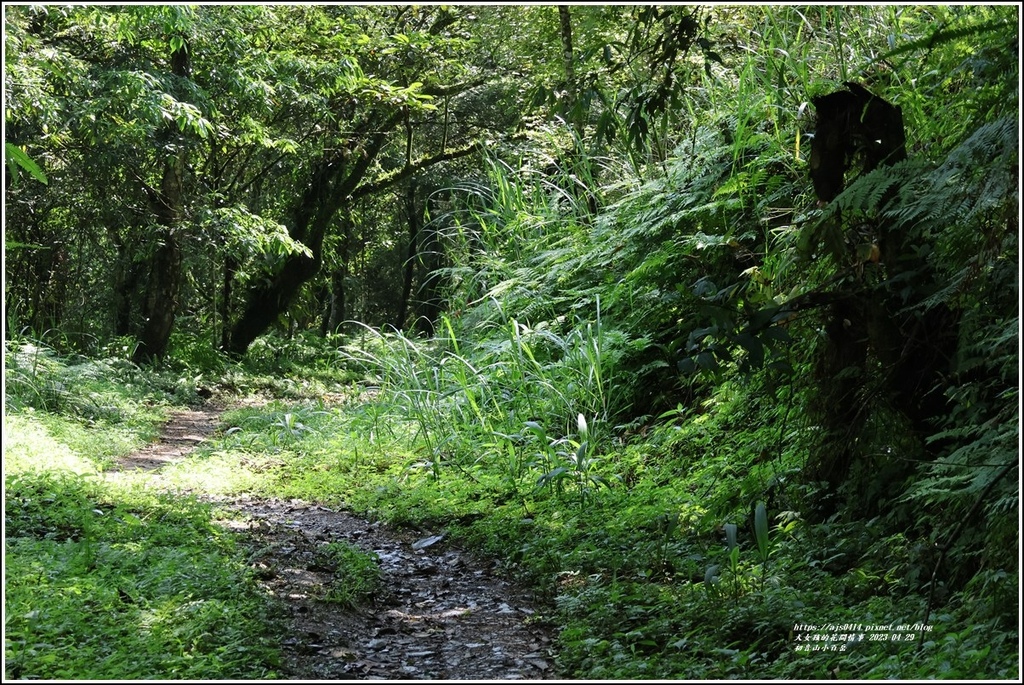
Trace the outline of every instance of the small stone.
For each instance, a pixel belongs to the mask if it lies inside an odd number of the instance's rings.
[[[412,550],[421,550],[431,546],[444,539],[445,535],[444,533],[431,536],[415,541],[412,545]]]

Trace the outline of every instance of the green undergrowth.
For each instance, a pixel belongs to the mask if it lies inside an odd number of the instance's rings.
[[[297,402],[316,396],[339,395],[335,400],[341,400],[351,395],[350,384],[360,377],[345,361],[336,344],[330,344],[333,339],[308,332],[286,338],[269,334],[254,342],[242,362],[234,361],[221,352],[212,350],[206,343],[183,335],[172,336],[172,350],[166,362],[167,372],[189,382],[194,390],[202,389],[209,396],[225,405],[245,400],[271,401],[275,399]]]
[[[381,576],[378,557],[374,554],[365,552],[351,544],[343,542],[329,542],[318,550],[316,562],[318,567],[332,572],[333,578],[324,596],[324,600],[350,607],[354,607],[369,601],[381,591]]]
[[[925,586],[937,561],[928,531],[893,532],[892,521],[839,515],[815,524],[804,519],[801,505],[817,487],[797,478],[812,431],[796,422],[785,425],[784,404],[756,406],[757,388],[726,386],[701,412],[685,412],[606,448],[599,473],[608,486],[594,489],[581,499],[571,486],[557,492],[537,469],[516,481],[481,466],[444,468],[437,478],[424,468],[392,470],[393,482],[373,485],[367,504],[379,514],[396,521],[450,528],[465,542],[505,561],[506,569],[537,586],[555,607],[547,617],[561,626],[559,657],[565,672],[587,679],[877,678],[1010,676],[1017,671],[1013,613],[996,608],[1016,593],[1016,573],[992,569],[928,609]],[[758,532],[758,504],[762,504],[762,530]]]
[[[193,500],[156,494],[145,489],[113,486],[94,477],[64,472],[26,470],[5,477],[6,677],[17,679],[186,679],[274,677],[277,658],[268,628],[273,619],[239,548],[213,521],[211,510]]]
[[[401,342],[404,354],[395,361],[382,338],[372,356],[395,363],[386,378],[350,350],[347,375],[373,387],[353,402],[354,388],[324,382],[308,394],[227,410],[216,435],[162,474],[167,485],[182,492],[241,494],[321,502],[401,525],[446,532],[464,546],[499,560],[506,574],[536,589],[541,619],[557,627],[560,672],[583,679],[1013,678],[1017,674],[1016,619],[1017,569],[990,552],[985,567],[960,582],[936,550],[935,531],[912,521],[910,504],[874,512],[838,507],[833,515],[819,516],[806,503],[828,499],[828,489],[802,475],[818,430],[807,417],[808,392],[769,370],[722,379],[688,406],[623,424],[603,409],[603,343],[617,344],[595,323],[577,336],[505,328],[512,344],[484,346],[478,356],[454,358],[461,341]],[[211,523],[214,513],[185,496],[153,495],[123,474],[117,487],[99,478],[109,460],[89,448],[95,441],[57,438],[49,427],[74,418],[27,406],[5,417],[6,549],[9,677],[58,677],[121,677],[227,678],[272,677],[276,667],[271,613],[231,536]],[[353,606],[379,590],[376,560],[339,545],[328,545],[317,561],[336,577],[323,599]],[[877,452],[897,443],[879,425]],[[102,427],[78,421],[82,435],[96,436]],[[879,490],[848,501],[873,502],[888,491]],[[937,567],[938,589],[929,606],[929,584]],[[75,661],[56,657],[78,644]]]
[[[157,493],[126,476],[119,480],[103,478],[114,458],[130,453],[155,438],[167,413],[195,395],[178,373],[143,369],[117,358],[100,361],[66,357],[42,346],[12,343],[5,358],[4,477],[5,679],[255,679],[276,677],[279,659],[275,630],[278,621],[271,604],[253,580],[244,549],[216,522],[217,512],[189,497]]]
[[[819,487],[797,477],[815,429],[794,418],[783,391],[764,379],[723,384],[695,410],[678,410],[609,438],[594,455],[593,480],[551,481],[549,463],[534,454],[519,471],[497,464],[498,458],[516,459],[495,439],[477,444],[478,452],[444,452],[440,462],[414,421],[403,420],[383,397],[339,408],[308,400],[226,413],[221,438],[176,467],[181,485],[196,488],[216,462],[222,489],[324,502],[399,524],[447,531],[464,545],[500,560],[507,574],[533,586],[545,601],[544,619],[560,626],[559,657],[564,674],[593,679],[880,678],[1011,676],[1017,669],[1012,625],[998,595],[1009,601],[1016,591],[1016,575],[994,568],[936,602],[928,615],[926,584],[937,559],[925,531],[893,532],[892,521],[838,515],[817,523],[807,520],[800,505]],[[515,438],[544,456],[527,431]]]

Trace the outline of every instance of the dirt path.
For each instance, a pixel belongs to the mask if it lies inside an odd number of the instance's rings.
[[[159,441],[150,445],[135,453],[118,459],[117,464],[113,471],[135,471],[139,470],[151,472],[182,458],[190,452],[200,443],[215,432],[223,409],[209,408],[207,409],[178,411],[173,414],[171,418],[163,427]]]
[[[484,680],[545,679],[554,677],[550,627],[536,621],[530,595],[492,574],[493,564],[455,548],[439,531],[401,531],[314,503],[242,497],[206,498],[236,514],[226,524],[244,535],[252,551],[251,562],[262,585],[282,602],[290,625],[282,641],[285,661],[284,676],[289,679],[463,679]],[[383,590],[370,605],[352,609],[323,599],[334,575],[318,561],[321,548],[331,542],[345,542],[378,556]],[[147,471],[158,480],[160,467],[181,458],[216,430],[220,409],[178,412],[165,427],[161,441],[119,461],[119,471]]]

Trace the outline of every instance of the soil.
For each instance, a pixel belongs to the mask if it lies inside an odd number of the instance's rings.
[[[250,562],[260,583],[280,604],[289,626],[281,640],[284,657],[282,678],[301,680],[395,679],[528,680],[556,678],[552,656],[553,629],[542,621],[529,593],[495,574],[495,563],[461,550],[440,531],[400,530],[313,502],[257,498],[244,495],[206,498],[231,513],[224,524],[238,532],[251,551]],[[166,425],[160,441],[120,460],[115,470],[148,472],[158,485],[161,467],[183,457],[216,431],[221,410],[213,408],[176,413]],[[328,601],[328,591],[335,578],[333,570],[323,566],[323,546],[342,541],[377,556],[381,574],[380,593],[359,607]]]

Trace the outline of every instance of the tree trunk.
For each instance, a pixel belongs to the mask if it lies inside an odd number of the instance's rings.
[[[323,242],[336,214],[356,189],[387,140],[387,134],[401,118],[403,112],[399,111],[389,115],[371,116],[359,129],[377,131],[369,136],[360,154],[346,167],[345,160],[348,151],[337,151],[324,157],[315,167],[309,184],[293,209],[289,235],[309,248],[310,254],[294,254],[287,256],[280,270],[270,281],[258,284],[248,293],[246,307],[232,329],[228,353],[235,357],[244,355],[254,340],[268,329],[289,307],[306,283],[318,273],[321,265]]]
[[[433,336],[435,329],[435,323],[444,311],[443,301],[440,295],[444,282],[440,270],[443,265],[443,246],[435,224],[430,223],[423,227],[422,249],[420,253],[420,259],[425,275],[421,286],[416,326],[420,333],[427,336]]]
[[[137,363],[155,361],[163,358],[166,353],[177,310],[181,268],[181,251],[172,229],[162,232],[162,243],[154,255],[146,299],[143,304],[144,325],[139,337],[139,344],[133,358]]]
[[[237,260],[229,254],[224,261],[224,272],[222,284],[222,294],[220,304],[220,310],[219,314],[222,326],[220,348],[222,350],[230,349],[231,331],[230,321],[231,309],[231,299],[232,295],[234,278],[237,270],[238,264]]]
[[[113,283],[114,334],[119,337],[131,335],[133,329],[131,316],[133,296],[139,284],[140,276],[138,266],[132,262],[125,251],[119,247],[117,261],[114,268]]]
[[[398,315],[395,324],[396,328],[403,329],[407,318],[415,271],[415,267],[418,250],[418,242],[420,238],[420,215],[417,211],[416,200],[416,184],[414,180],[409,184],[406,194],[405,202],[409,233],[409,239],[407,257],[405,265],[403,286]]]
[[[579,114],[576,110],[577,98],[577,88],[575,68],[571,18],[569,6],[563,5],[558,6],[560,29],[560,33],[563,55],[563,66],[566,84],[564,95],[564,108],[568,121],[579,138],[583,134]]]
[[[321,165],[315,181],[310,186],[294,213],[294,220],[289,231],[292,238],[309,247],[310,254],[290,254],[285,259],[283,265],[269,282],[260,282],[249,290],[244,311],[231,330],[227,352],[234,356],[244,355],[251,343],[284,314],[300,292],[303,285],[317,274],[321,265],[322,247],[327,229],[340,203],[332,190],[337,172],[331,169],[333,162],[329,161]]]
[[[346,214],[343,223],[343,233],[338,252],[338,265],[331,271],[329,305],[325,314],[322,330],[324,334],[337,333],[343,332],[344,323],[347,319],[347,298],[346,285],[348,277],[349,248],[351,243],[351,218]]]
[[[186,162],[185,146],[176,124],[170,123],[164,136],[169,140],[177,139],[177,153],[165,159],[162,181],[159,190],[147,189],[158,229],[154,237],[157,245],[152,258],[146,294],[143,304],[143,325],[133,359],[138,363],[162,359],[166,353],[177,310],[181,279],[182,254],[176,234],[183,207],[183,179]],[[189,78],[190,68],[187,46],[183,44],[171,53],[171,73],[182,78]]]
[[[332,270],[329,285],[328,302],[324,312],[321,328],[321,334],[325,336],[340,333],[340,328],[345,318],[345,288],[344,283],[346,276],[343,265]]]
[[[249,291],[246,307],[242,315],[232,328],[227,351],[234,356],[244,355],[251,343],[285,313],[300,291],[302,286],[318,272],[320,264],[319,249],[314,257],[303,255],[292,255],[287,258],[283,267],[269,283],[262,284]]]
[[[583,147],[586,119],[586,112],[580,104],[578,78],[575,69],[575,61],[571,14],[569,6],[561,5],[558,7],[565,85],[563,95],[562,110],[573,133],[574,144],[565,161],[568,168],[571,187],[567,189],[576,200],[576,210],[581,219],[586,222],[591,222],[598,211],[597,198],[590,186],[593,178],[593,166]]]
[[[293,220],[288,232],[293,239],[309,247],[312,255],[291,255],[271,282],[257,285],[249,292],[245,309],[233,328],[228,353],[234,356],[244,355],[251,343],[285,312],[306,282],[319,272],[323,241],[336,213],[345,203],[393,184],[435,164],[469,155],[484,147],[484,141],[479,141],[462,149],[446,151],[413,163],[372,183],[361,183],[395,127],[405,118],[405,110],[399,109],[393,112],[372,112],[354,129],[357,133],[351,149],[337,151],[327,155],[315,166],[310,182],[292,212]],[[448,89],[432,89],[431,94],[443,95],[473,87],[477,83],[471,82]],[[359,132],[363,132],[362,145],[357,145]],[[350,155],[353,149],[358,149],[359,155]]]

